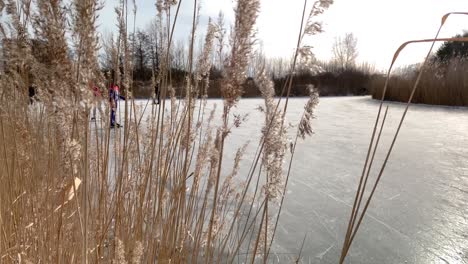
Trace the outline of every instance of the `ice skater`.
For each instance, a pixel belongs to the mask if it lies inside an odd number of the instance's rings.
[[[160,104],[160,96],[159,85],[157,82],[154,87],[154,93],[153,104]]]
[[[31,85],[31,87],[30,85],[28,89],[29,99],[29,104],[31,104],[31,105],[37,100],[36,95],[36,91],[35,87]]]
[[[118,100],[121,99],[125,100],[125,97],[119,94],[119,87],[116,85],[111,85],[111,87],[109,91],[109,100],[111,108],[111,121],[110,128],[112,128],[116,127],[118,128],[122,126],[120,124],[116,122],[116,113],[118,106]]]

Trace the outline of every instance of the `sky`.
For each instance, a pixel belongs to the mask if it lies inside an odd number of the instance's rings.
[[[358,42],[358,62],[367,62],[373,64],[379,70],[387,69],[395,51],[403,42],[416,39],[433,38],[440,24],[441,17],[448,12],[468,12],[468,0],[335,0],[334,4],[317,20],[323,22],[325,32],[307,39],[307,44],[314,47],[313,51],[318,59],[328,60],[333,57],[332,48],[335,38],[352,32],[357,38]],[[257,37],[266,56],[271,57],[290,57],[296,45],[304,0],[261,0],[261,8],[256,27],[258,31]],[[233,24],[235,0],[202,0],[199,36],[203,36],[209,16],[215,19],[220,11],[224,12],[227,25]],[[175,40],[187,40],[190,34],[193,8],[193,0],[182,0],[181,10],[176,30]],[[396,65],[401,66],[420,62],[426,55],[430,45],[422,44],[412,44],[401,53]],[[120,1],[114,0],[107,0],[100,14],[99,23],[99,32],[116,31],[116,22],[114,7]],[[143,29],[156,14],[155,0],[136,0],[137,9],[136,26]],[[468,30],[468,16],[454,15],[449,18],[441,32],[440,37],[450,37]],[[308,7],[312,7],[313,1],[308,0]]]

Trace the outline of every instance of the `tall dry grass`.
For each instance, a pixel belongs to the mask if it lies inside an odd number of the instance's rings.
[[[318,100],[313,89],[292,145],[288,150],[285,115],[292,82],[292,76],[283,88],[284,102],[274,100],[273,83],[261,70],[257,80],[265,99],[265,119],[254,160],[244,160],[245,142],[240,143],[231,167],[226,166],[225,140],[242,124],[242,119],[232,113],[242,94],[249,59],[254,47],[254,26],[260,7],[259,0],[238,0],[228,57],[218,54],[225,62],[222,88],[223,102],[220,122],[215,118],[216,110],[207,111],[206,95],[214,38],[220,36],[214,24],[209,25],[202,56],[195,58],[193,50],[199,15],[199,3],[194,0],[190,51],[188,61],[189,68],[183,92],[177,95],[172,84],[169,60],[181,2],[156,0],[160,59],[159,72],[153,71],[153,82],[159,84],[162,98],[170,97],[157,105],[138,105],[132,98],[132,53],[134,49],[128,40],[128,19],[135,19],[137,8],[121,0],[116,9],[119,36],[110,44],[108,57],[114,73],[110,81],[119,85],[127,97],[121,108],[122,129],[111,130],[105,81],[97,64],[99,41],[96,31],[96,19],[100,6],[97,0],[74,0],[68,9],[64,0],[0,1],[1,29],[3,44],[2,51],[6,68],[0,73],[0,263],[231,263],[241,258],[240,251],[249,253],[243,257],[245,262],[267,262],[279,219],[298,137],[311,134],[313,110]],[[307,62],[312,55],[310,48],[302,45],[303,37],[321,32],[321,24],[314,19],[329,7],[331,0],[322,0],[314,3],[307,19],[305,2],[296,51],[290,70],[294,71],[298,61]],[[33,36],[44,43],[45,60],[39,59],[32,51]],[[31,84],[36,88],[39,101],[29,106],[27,92]],[[101,118],[90,123],[90,110],[98,106]],[[91,88],[96,83],[102,88],[103,97],[94,97]],[[248,172],[238,170],[243,162],[251,167]],[[71,45],[66,36],[71,36]]]
[[[413,102],[418,103],[437,105],[462,106],[468,106],[468,74],[468,61],[464,58],[455,58],[443,63],[435,61],[431,62],[422,73],[420,84],[420,89],[418,89],[414,95]],[[398,101],[406,101],[409,97],[412,89],[412,85],[420,69],[413,70],[407,69],[401,73],[390,77],[387,92],[385,96],[387,100]],[[382,96],[383,86],[385,82],[385,78],[381,76],[373,76],[369,82],[370,90],[373,98],[378,99]]]

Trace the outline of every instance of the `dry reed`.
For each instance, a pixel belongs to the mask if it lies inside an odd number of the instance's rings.
[[[248,259],[253,262],[263,255],[263,262],[267,261],[278,222],[292,163],[291,154],[287,175],[283,174],[282,164],[287,152],[285,117],[288,103],[279,111],[280,102],[274,102],[272,82],[263,74],[257,77],[265,98],[265,123],[255,157],[247,174],[239,170],[247,146],[244,141],[237,151],[232,169],[226,174],[224,142],[242,124],[243,118],[230,112],[242,95],[248,59],[254,48],[254,27],[260,6],[259,0],[240,0],[237,4],[230,54],[224,58],[224,30],[220,20],[216,26],[210,22],[202,56],[197,59],[193,53],[199,6],[194,2],[188,73],[183,94],[175,94],[170,71],[171,46],[181,1],[160,0],[156,1],[160,59],[159,72],[153,71],[153,82],[161,88],[162,104],[142,107],[132,99],[132,48],[128,39],[128,19],[132,16],[126,0],[121,0],[117,8],[118,36],[108,41],[106,57],[111,71],[106,84],[97,63],[98,39],[96,31],[96,17],[100,6],[98,0],[75,0],[68,11],[65,1],[55,0],[22,1],[8,0],[5,6],[0,0],[0,7],[8,19],[1,21],[4,59],[7,66],[0,74],[0,154],[0,183],[0,263],[30,262],[53,263],[196,263],[234,262],[240,250],[253,249]],[[219,59],[225,61],[222,119],[217,124],[214,110],[207,114],[206,96],[196,97],[205,94],[215,37],[220,40]],[[324,12],[332,2],[322,0],[315,3],[304,31],[301,25],[296,54],[290,68],[293,72],[300,53],[306,62],[312,55],[310,48],[301,46],[302,37],[320,32],[320,23],[309,20]],[[124,128],[111,131],[106,88],[111,83],[119,85],[127,98],[118,113]],[[312,113],[317,98],[312,96],[301,123],[302,135],[310,134]],[[29,28],[33,25],[38,39],[45,47],[45,59],[34,54]],[[27,92],[31,85],[37,89],[39,101],[29,106]],[[89,122],[91,108],[105,105],[98,120]],[[92,85],[101,87],[102,97],[93,96]],[[73,45],[67,43],[67,34],[72,35]],[[283,94],[289,95],[290,85],[283,88]],[[133,19],[137,16],[134,2]],[[69,57],[71,50],[77,56]],[[72,27],[65,26],[70,20]]]
[[[421,88],[416,91],[413,99],[413,103],[418,103],[436,105],[463,106],[468,106],[468,81],[466,73],[468,70],[468,61],[464,58],[454,58],[444,63],[434,62],[430,63],[422,75],[420,83]],[[399,101],[405,101],[409,96],[418,70],[414,71],[407,70],[401,74],[391,76],[389,80],[388,89],[386,95],[386,100]],[[371,78],[369,86],[372,96],[376,99],[381,97],[385,77],[375,76]]]

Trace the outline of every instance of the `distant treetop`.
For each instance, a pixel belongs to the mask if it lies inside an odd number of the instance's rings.
[[[436,58],[440,61],[446,61],[453,58],[459,57],[463,57],[467,58],[468,56],[468,42],[444,42],[442,46],[437,50],[436,54]],[[468,37],[468,31],[465,31],[462,36],[459,34],[454,37],[456,37],[460,38],[461,37]]]

